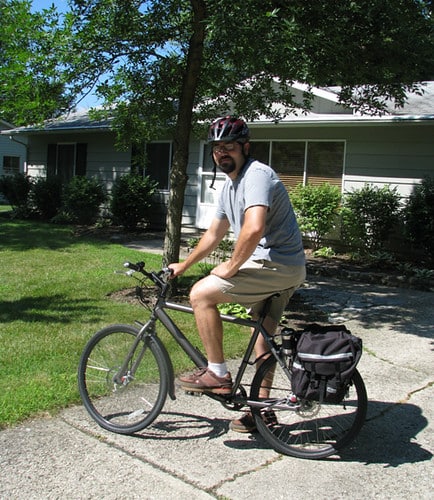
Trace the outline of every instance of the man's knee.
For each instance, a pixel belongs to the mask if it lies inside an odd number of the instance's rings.
[[[214,281],[209,276],[204,278],[199,281],[191,288],[190,293],[190,302],[193,308],[194,308],[199,304],[216,305],[222,302],[225,302],[225,298],[223,293],[215,285]]]

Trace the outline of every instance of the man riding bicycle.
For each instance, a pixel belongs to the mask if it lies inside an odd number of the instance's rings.
[[[232,385],[232,380],[225,361],[223,350],[223,325],[216,305],[222,303],[239,303],[250,307],[253,318],[259,314],[266,299],[274,294],[264,326],[270,334],[275,331],[289,299],[305,278],[305,258],[301,235],[287,191],[272,168],[250,157],[250,132],[244,120],[231,116],[217,118],[210,127],[207,141],[211,144],[214,163],[226,174],[227,178],[219,198],[217,210],[209,228],[203,235],[195,249],[184,262],[170,264],[174,277],[179,276],[195,263],[203,259],[215,250],[231,227],[236,243],[230,259],[216,266],[209,275],[198,282],[191,288],[190,299],[198,330],[208,358],[208,366],[180,379],[183,388],[190,391],[230,394]],[[232,422],[231,429],[240,432],[250,432],[256,429],[252,415],[248,412],[243,417]],[[261,335],[255,345],[256,357],[264,356],[268,349]]]

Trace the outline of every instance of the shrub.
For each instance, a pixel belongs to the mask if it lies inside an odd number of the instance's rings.
[[[100,182],[95,179],[91,179],[80,176],[76,176],[71,181],[64,189],[63,202],[63,209],[72,222],[86,225],[94,223],[98,217],[101,204],[106,200],[106,194],[104,188]]]
[[[434,178],[425,177],[420,184],[414,186],[413,190],[408,199],[404,209],[405,227],[406,234],[413,243],[423,249],[427,254],[430,261],[434,263]]]
[[[158,183],[145,176],[143,178],[135,174],[127,174],[116,179],[112,189],[111,205],[110,207],[114,222],[123,226],[128,230],[134,230],[141,222],[147,222],[153,206],[153,197],[156,192]]]
[[[56,216],[60,210],[62,203],[62,192],[63,188],[61,179],[58,177],[51,177],[47,179],[43,178],[38,178],[32,187],[31,198],[36,210],[44,220],[49,220]]]
[[[383,248],[395,226],[398,221],[400,201],[399,195],[396,188],[392,189],[388,186],[378,187],[366,184],[364,187],[349,194],[344,197],[344,207],[342,211],[343,235],[346,243],[364,253],[376,251]]]
[[[314,248],[317,249],[320,247],[325,235],[335,228],[340,207],[341,201],[341,191],[339,187],[325,183],[320,185],[299,185],[290,192],[290,196],[298,221],[302,233],[309,234],[312,238]]]
[[[29,204],[29,195],[32,185],[30,177],[20,173],[9,176],[3,175],[0,179],[0,192],[8,201],[14,210],[18,209],[21,211],[27,211]]]

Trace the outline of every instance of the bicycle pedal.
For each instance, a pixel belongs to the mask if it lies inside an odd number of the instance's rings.
[[[185,394],[191,396],[201,397],[203,394],[202,392],[192,391],[185,390]]]

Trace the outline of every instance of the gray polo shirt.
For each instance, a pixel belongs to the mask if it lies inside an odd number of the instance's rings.
[[[252,255],[251,259],[263,259],[290,266],[297,266],[306,264],[301,235],[288,194],[284,186],[272,168],[254,159],[249,159],[234,181],[227,178],[220,195],[216,215],[220,219],[228,219],[237,240],[243,224],[245,211],[250,207],[260,205],[268,207],[265,231],[257,247]]]

